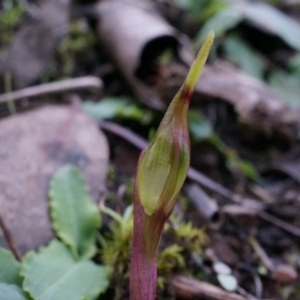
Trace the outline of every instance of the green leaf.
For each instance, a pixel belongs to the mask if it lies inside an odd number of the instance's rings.
[[[83,176],[78,169],[72,166],[65,166],[58,171],[54,176],[50,184],[49,198],[50,202],[51,215],[53,227],[57,235],[70,249],[75,258],[88,258],[93,256],[96,250],[95,243],[96,234],[100,224],[100,214],[98,208],[91,200],[88,194],[86,184]]]
[[[241,159],[235,151],[235,150],[227,146],[217,135],[213,135],[209,140],[209,141],[224,157],[226,161],[227,167],[233,171],[237,171],[242,173],[252,180],[257,180],[260,178],[259,174],[256,170],[255,168],[250,161],[245,160]]]
[[[185,10],[194,17],[194,19],[198,21],[203,22],[212,15],[216,13],[223,8],[228,4],[226,0],[196,0],[198,1],[192,0],[175,0],[176,4],[181,8]]]
[[[228,30],[237,26],[241,21],[245,20],[250,22],[258,28],[268,33],[279,36],[284,41],[291,47],[300,51],[300,24],[277,9],[265,3],[253,2],[246,2],[242,1],[220,11],[214,15],[207,21],[199,32],[195,40],[196,45],[200,45],[203,41],[210,29],[214,30],[216,38],[221,38]]]
[[[275,92],[292,107],[299,107],[300,105],[300,80],[298,75],[297,74],[293,76],[284,71],[279,70],[274,72],[270,75],[269,82],[269,83],[273,90]]]
[[[191,139],[195,142],[199,142],[207,139],[211,137],[214,133],[210,123],[209,122],[202,114],[197,111],[193,110],[190,109],[188,113],[188,120],[189,130],[191,135]]]
[[[88,115],[92,116],[95,120],[101,121],[107,119],[111,119],[117,117],[124,119],[128,119],[135,120],[139,121],[143,123],[149,123],[153,117],[150,113],[146,113],[137,105],[132,102],[130,98],[124,97],[107,97],[96,103],[88,101],[83,104],[83,109]]]
[[[300,78],[300,53],[298,52],[297,54],[293,56],[289,62],[288,66],[291,71],[291,75],[293,75],[298,78]]]
[[[229,7],[224,9],[220,11],[208,20],[204,25],[197,35],[195,39],[195,42],[196,46],[200,46],[203,42],[209,31],[213,30],[215,34],[215,38],[219,38],[223,36],[224,35],[226,31],[235,27],[243,18],[243,16],[240,10],[237,6],[231,6]]]
[[[107,267],[100,266],[88,260],[75,261],[71,254],[65,246],[60,242],[55,240],[47,247],[42,249],[37,253],[32,251],[26,255],[24,260],[22,273],[24,276],[24,282],[23,286],[25,291],[29,292],[34,299],[43,300],[81,300],[85,298],[89,300],[95,300],[99,294],[105,291],[108,286],[108,279],[109,271]]]
[[[14,284],[20,286],[22,285],[22,279],[20,275],[21,268],[21,264],[16,260],[11,252],[6,250],[7,249],[0,248],[0,281],[1,283]]]
[[[244,3],[244,2],[240,4],[241,9],[245,16],[245,18],[249,20],[259,28],[272,34],[277,35],[290,46],[295,49],[300,50],[300,24],[277,9],[271,6],[264,3]]]
[[[0,300],[23,300],[30,299],[26,297],[23,292],[18,286],[11,284],[4,283],[0,282]]]
[[[223,45],[225,50],[226,56],[229,60],[235,63],[248,74],[259,79],[262,79],[264,69],[265,65],[264,61],[259,56],[245,41],[237,36],[229,36],[225,41]]]

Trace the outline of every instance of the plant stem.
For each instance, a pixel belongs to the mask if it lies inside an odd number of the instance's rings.
[[[162,211],[160,210],[150,217],[146,215],[142,206],[138,198],[136,189],[135,187],[134,206],[134,230],[133,235],[132,256],[130,268],[130,300],[154,300],[156,295],[156,290],[157,270],[156,266],[157,260],[157,249],[161,236],[164,224],[164,218],[160,217]]]

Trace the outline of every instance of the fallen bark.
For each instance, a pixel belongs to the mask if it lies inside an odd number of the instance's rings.
[[[207,96],[225,101],[233,106],[239,118],[239,121],[255,130],[259,131],[268,136],[278,134],[293,140],[296,138],[300,125],[300,111],[291,109],[285,102],[278,97],[265,85],[261,82],[245,74],[233,67],[229,64],[224,62],[217,62],[213,65],[205,69],[203,75],[198,83],[196,90],[199,94],[200,99]]]

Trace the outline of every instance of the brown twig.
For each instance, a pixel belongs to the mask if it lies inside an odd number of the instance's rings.
[[[148,144],[147,140],[139,136],[135,133],[129,129],[123,127],[116,123],[106,121],[102,121],[101,123],[100,121],[100,128],[104,130],[112,133],[124,139],[134,146],[140,150],[141,150],[145,149],[148,145]]]
[[[230,300],[245,300],[248,299],[240,295],[234,293],[230,293],[218,287],[208,283],[191,278],[183,276],[176,276],[171,280],[171,284],[173,291],[175,295],[183,299],[202,299],[221,300],[225,299]]]
[[[225,198],[229,200],[242,205],[246,202],[247,203],[246,199],[237,194],[234,193],[195,169],[190,166],[187,176],[190,179],[196,182],[209,190],[219,194]],[[142,151],[148,144],[146,140],[130,130],[112,122],[104,121],[100,123],[100,127],[104,130],[108,131],[124,139]],[[296,236],[300,237],[300,228],[287,223],[263,211],[258,211],[257,213],[260,218]]]
[[[227,189],[218,183],[209,178],[202,173],[191,167],[190,166],[187,176],[190,179],[200,184],[211,191],[216,192],[226,198],[238,203],[242,202],[243,198]],[[126,140],[139,149],[142,150],[147,147],[148,143],[145,139],[139,136],[130,130],[121,126],[116,123],[104,121],[100,123],[100,127],[103,129],[121,137]]]
[[[206,188],[212,191],[217,192],[224,197],[232,200],[232,201],[240,203],[242,199],[240,196],[235,194],[221,185],[215,182],[200,172],[190,166],[187,177],[192,180],[200,184]],[[126,140],[139,149],[142,150],[147,147],[148,143],[145,139],[139,136],[130,130],[121,126],[116,123],[104,121],[100,123],[101,130],[103,129],[121,137]]]
[[[18,249],[15,244],[9,231],[5,224],[5,223],[1,215],[0,216],[0,228],[2,229],[3,235],[6,241],[8,246],[14,255],[17,260],[21,261],[22,259],[22,257]]]
[[[34,97],[49,94],[65,92],[84,89],[91,88],[101,89],[103,85],[102,81],[98,77],[92,76],[87,76],[83,77],[76,78],[63,80],[61,81],[43,84],[36,86],[29,87],[19,90],[12,92],[7,93],[0,95],[0,103],[3,102],[14,101],[26,98]]]
[[[258,214],[260,218],[286,231],[298,237],[300,237],[300,228],[297,227],[283,221],[263,211],[259,211]]]

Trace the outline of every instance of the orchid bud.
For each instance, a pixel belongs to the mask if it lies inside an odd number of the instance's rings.
[[[206,39],[196,59],[191,68],[183,85],[173,99],[159,127],[153,140],[147,149],[142,152],[140,156],[135,182],[134,199],[134,227],[131,264],[130,271],[130,300],[155,300],[157,270],[156,265],[157,248],[163,231],[164,225],[171,213],[174,207],[176,198],[185,180],[190,162],[190,146],[187,122],[187,114],[190,101],[198,79],[201,73],[208,56],[213,41],[214,35],[212,31]]]
[[[196,84],[207,58],[213,39],[213,33],[210,33],[207,38],[196,59],[183,85],[172,101],[164,117],[150,146],[141,154],[136,178],[137,182],[138,196],[146,214],[150,216],[159,207],[163,207],[168,215],[172,211],[175,200],[184,182],[189,167],[190,159],[190,147],[187,123],[187,114],[190,101],[192,95]]]

